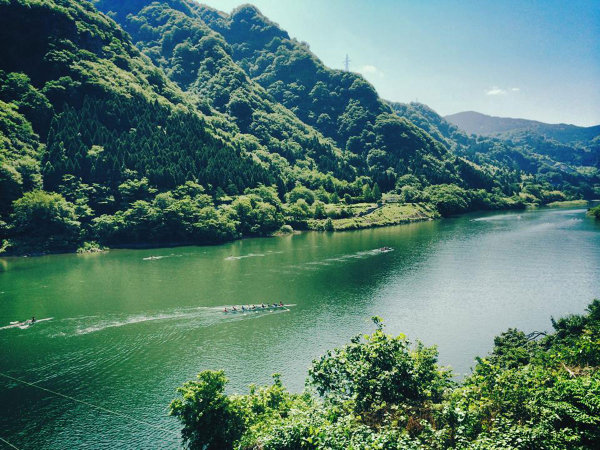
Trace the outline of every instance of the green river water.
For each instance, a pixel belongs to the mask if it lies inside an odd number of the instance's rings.
[[[459,377],[468,372],[476,355],[483,355],[491,349],[493,336],[512,326],[528,331],[550,329],[550,317],[581,312],[592,299],[600,296],[600,224],[585,215],[585,209],[544,209],[513,213],[488,213],[402,226],[340,233],[306,233],[276,238],[250,239],[219,246],[136,250],[116,250],[101,254],[0,259],[0,437],[21,449],[102,449],[179,448],[178,423],[167,415],[176,387],[205,369],[225,369],[230,381],[229,392],[246,392],[248,383],[268,383],[271,373],[280,372],[284,383],[295,391],[302,389],[309,363],[328,349],[347,342],[355,333],[372,331],[371,315],[382,316],[389,332],[402,333],[439,347],[441,364],[452,366]],[[290,305],[289,310],[232,315],[221,312],[225,305],[281,301]],[[10,326],[10,322],[34,316],[39,319],[52,318],[25,329]],[[394,252],[382,253],[375,250],[383,246],[394,247]]]

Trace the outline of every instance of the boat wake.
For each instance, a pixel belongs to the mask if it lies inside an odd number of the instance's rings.
[[[394,249],[389,247],[383,247],[385,248],[380,248],[362,251],[357,252],[324,259],[305,263],[297,266],[291,266],[291,268],[298,269],[317,270],[319,266],[328,266],[349,261],[368,258],[395,251]]]
[[[523,215],[519,214],[498,214],[500,215],[495,215],[491,216],[476,218],[475,218],[470,221],[477,222],[490,222],[510,220],[521,220]]]
[[[258,254],[250,253],[250,254],[238,256],[230,256],[225,258],[225,260],[230,261],[235,260],[239,260],[247,258],[260,257],[264,257],[267,255],[263,254]]]
[[[167,258],[177,257],[181,257],[183,255],[178,255],[173,254],[169,255],[153,256],[146,257],[142,259],[145,261],[150,261],[159,260]]]
[[[234,255],[224,258],[227,261],[241,260],[242,259],[258,257],[263,257],[272,255],[281,254],[284,252],[282,251],[275,251],[269,250],[265,253],[250,253],[245,255],[233,256]]]
[[[181,319],[185,318],[190,319],[198,316],[197,314],[185,313],[178,313],[161,313],[153,315],[148,315],[142,314],[119,319],[119,318],[97,321],[94,324],[83,327],[77,327],[75,334],[80,335],[89,334],[111,328],[114,328],[148,322],[166,320]]]
[[[56,335],[75,335],[80,336],[98,332],[113,328],[165,321],[173,321],[175,326],[204,327],[212,325],[225,320],[238,320],[243,319],[246,314],[232,314],[231,317],[223,313],[225,307],[230,308],[229,304],[215,307],[208,307],[186,308],[169,311],[158,312],[153,314],[140,314],[108,318],[100,318],[96,317],[83,319],[84,323],[76,326],[73,332],[64,331]],[[295,305],[285,305],[285,308],[268,310],[262,312],[280,312],[289,311],[287,307]],[[260,312],[253,310],[248,312],[248,315],[257,315],[250,313]]]
[[[84,316],[55,320],[52,329],[45,329],[45,333],[50,337],[83,336],[113,328],[165,321],[173,321],[173,327],[189,327],[193,328],[210,326],[223,321],[242,320],[246,318],[265,316],[259,313],[279,313],[289,311],[289,307],[296,306],[292,304],[287,304],[283,307],[259,309],[242,311],[239,305],[240,310],[233,314],[223,314],[225,308],[230,309],[232,304],[219,306],[208,307],[182,308],[168,311],[161,311],[150,314],[145,314],[101,316]],[[19,322],[15,321],[6,326],[0,327],[0,331],[15,328],[26,329],[41,322],[49,321],[54,318],[37,319],[33,325],[29,321]]]

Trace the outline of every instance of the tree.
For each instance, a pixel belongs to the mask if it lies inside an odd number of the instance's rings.
[[[317,219],[324,219],[326,216],[325,205],[320,201],[316,201],[314,204],[314,217]]]
[[[419,343],[414,352],[410,352],[410,344],[403,335],[396,337],[384,333],[381,319],[374,316],[373,320],[377,327],[376,331],[362,340],[360,336],[355,337],[350,344],[329,352],[314,363],[309,372],[310,383],[316,388],[318,393],[333,403],[341,404],[349,401],[354,413],[379,419],[388,411],[388,405],[399,404],[418,406],[429,400],[437,402],[441,401],[444,389],[450,385],[450,374],[437,368],[437,350],[433,347],[427,348]]]
[[[331,218],[328,218],[325,224],[325,231],[334,231],[335,229],[333,222]]]
[[[312,205],[315,200],[315,195],[313,191],[301,185],[297,185],[286,195],[286,199],[288,203],[294,203],[300,199],[303,199],[308,205]]]
[[[234,442],[241,437],[243,430],[243,415],[235,408],[232,399],[224,394],[225,387],[227,380],[223,371],[204,371],[197,376],[198,381],[190,381],[184,384],[178,391],[182,397],[174,400],[170,406],[170,414],[178,418],[184,425],[182,435],[185,443],[192,449],[220,450],[233,447]]]
[[[310,208],[308,204],[304,199],[300,198],[296,202],[292,204],[287,206],[286,211],[287,216],[293,223],[302,225],[311,215]]]
[[[364,184],[362,188],[362,197],[364,202],[372,202],[374,201],[374,197],[373,192],[368,184]]]
[[[382,194],[378,184],[376,182],[373,187],[372,193],[374,201],[377,201],[381,200],[382,196]]]
[[[588,306],[586,315],[574,315],[551,321],[555,332],[539,339],[511,329],[496,338],[493,352],[486,358],[478,358],[473,373],[460,384],[450,381],[451,373],[438,367],[436,347],[412,346],[404,335],[391,336],[384,333],[381,319],[373,317],[377,329],[369,335],[354,337],[347,345],[331,350],[312,364],[307,383],[316,389],[319,398],[310,390],[301,394],[289,394],[276,374],[272,385],[264,387],[250,386],[250,394],[224,396],[224,377],[221,372],[203,372],[197,381],[187,383],[180,390],[182,397],[173,402],[177,416],[183,424],[183,437],[191,448],[210,448],[218,440],[227,448],[251,449],[376,448],[392,449],[455,448],[492,449],[500,448],[529,449],[596,448],[600,437],[600,376],[600,300],[595,300]]]
[[[148,200],[158,191],[149,185],[149,180],[145,177],[138,179],[130,179],[119,185],[118,190],[121,197],[123,206],[127,206],[137,200]]]
[[[463,212],[469,209],[471,201],[466,190],[453,184],[432,185],[425,189],[424,194],[443,216],[447,216]]]
[[[64,199],[62,195],[39,190],[26,193],[13,203],[12,226],[12,234],[15,240],[24,248],[32,248],[44,251],[68,250],[76,248],[79,238],[79,230],[80,224],[73,204]]]

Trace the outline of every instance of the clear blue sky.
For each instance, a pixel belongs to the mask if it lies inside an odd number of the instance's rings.
[[[443,115],[469,110],[500,116],[534,119],[552,123],[563,122],[586,126],[600,124],[600,0],[506,0],[498,1],[478,0],[253,0],[254,4],[267,16],[289,32],[290,36],[309,43],[313,52],[329,67],[342,68],[345,54],[350,54],[350,70],[363,73],[385,99],[404,102],[417,100],[430,106]],[[201,2],[228,13],[243,1],[236,0],[205,0]]]

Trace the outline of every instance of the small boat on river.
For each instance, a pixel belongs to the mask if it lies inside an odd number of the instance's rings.
[[[225,307],[223,310],[224,313],[229,314],[244,313],[248,313],[264,311],[287,310],[290,305],[286,305],[280,302],[279,304],[265,304],[248,306],[244,305],[240,306],[233,306],[230,308]]]
[[[37,323],[52,320],[52,318],[36,319],[33,316],[32,319],[30,319],[22,321],[14,321],[10,322],[10,325],[6,326],[0,328],[1,329],[15,328],[26,329]]]

